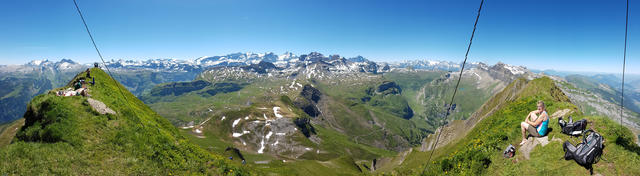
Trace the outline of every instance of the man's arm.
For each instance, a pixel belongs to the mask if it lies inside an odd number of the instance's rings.
[[[545,115],[547,114],[541,114],[535,122],[531,122],[530,124],[536,126],[540,125],[544,120],[543,119],[549,118]]]

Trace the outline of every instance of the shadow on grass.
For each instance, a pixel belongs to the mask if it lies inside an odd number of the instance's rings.
[[[621,146],[625,149],[632,152],[637,153],[639,156],[640,154],[640,146],[636,145],[633,141],[634,140],[629,140],[632,138],[626,138],[619,136],[618,136],[616,140],[616,144]]]

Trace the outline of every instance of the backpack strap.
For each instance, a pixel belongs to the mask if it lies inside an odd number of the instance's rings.
[[[586,140],[588,135],[586,134],[589,132],[593,133],[595,132],[591,129],[587,129],[589,130],[586,130],[582,133],[583,137],[583,143],[585,143],[586,145],[587,141]]]

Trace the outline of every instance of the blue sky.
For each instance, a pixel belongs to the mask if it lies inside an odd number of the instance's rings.
[[[162,58],[192,59],[202,56],[223,55],[235,52],[274,52],[280,54],[288,51],[299,54],[317,51],[326,54],[338,54],[348,57],[360,55],[375,61],[391,61],[409,59],[426,59],[462,62],[480,0],[403,1],[341,0],[187,0],[179,1],[157,0],[111,0],[105,1],[77,0],[99,47],[107,59],[139,59]],[[468,61],[493,64],[499,61],[531,68],[594,72],[621,72],[623,54],[625,1],[565,0],[486,0]],[[0,9],[0,64],[20,64],[36,59],[58,60],[66,58],[82,62],[94,62],[98,59],[71,0],[56,1],[48,0],[25,0],[21,1],[4,1]],[[640,18],[637,13],[638,5],[631,1],[627,72],[640,73],[637,51],[640,51]]]

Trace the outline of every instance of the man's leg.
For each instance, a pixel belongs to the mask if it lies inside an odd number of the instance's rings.
[[[532,121],[536,121],[538,117],[536,114],[537,113],[532,113],[534,112],[530,113],[530,119],[528,120]]]
[[[534,137],[541,137],[541,136],[538,132],[536,128],[532,126],[528,126],[527,129],[527,130],[529,133],[530,134]]]
[[[521,122],[521,128],[522,140],[520,144],[521,145],[525,143],[526,141],[526,131],[529,125],[530,124],[524,123],[526,122]]]

